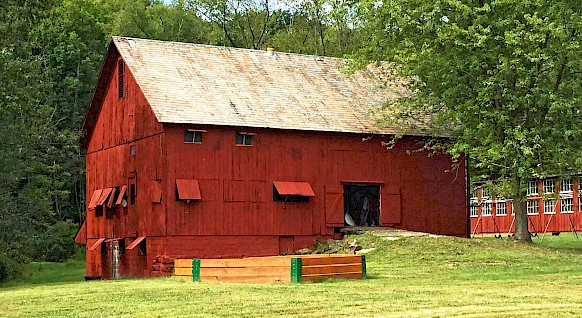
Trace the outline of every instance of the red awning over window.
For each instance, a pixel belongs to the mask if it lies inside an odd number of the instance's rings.
[[[143,236],[141,237],[139,237],[130,244],[130,245],[125,248],[129,250],[133,249],[147,237]]]
[[[88,206],[88,209],[95,209],[97,206],[102,193],[103,189],[98,189],[94,191],[93,192],[90,202]]]
[[[106,188],[105,190],[104,188],[99,199],[97,203],[97,206],[101,206],[104,205],[107,200],[112,192],[114,188]]]
[[[290,195],[310,197],[315,197],[313,190],[309,182],[290,182],[274,181],[274,185],[280,195]]]
[[[178,198],[181,200],[200,200],[201,196],[199,187],[198,180],[190,179],[176,179],[176,183],[178,194]]]
[[[98,248],[105,240],[105,238],[101,238],[97,240],[88,250],[92,251]]]
[[[122,203],[123,198],[126,196],[127,186],[128,185],[123,185],[120,190],[120,192],[115,203],[115,205],[121,205]]]
[[[106,203],[106,204],[108,208],[112,208],[115,200],[116,188],[110,188],[112,189],[108,199]]]

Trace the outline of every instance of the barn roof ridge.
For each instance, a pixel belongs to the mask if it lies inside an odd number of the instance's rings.
[[[259,53],[267,53],[266,50],[261,49],[257,49],[234,47],[222,45],[215,45],[199,43],[174,41],[168,40],[169,41],[164,40],[150,39],[141,38],[124,36],[112,36],[112,40],[123,40],[121,39],[134,40],[148,42],[155,42],[164,44],[176,44],[190,46],[195,46],[209,48],[231,50],[236,50]],[[276,54],[282,54],[318,58],[324,59],[341,60],[349,60],[346,58],[341,58],[321,55],[301,53],[292,52],[278,51],[276,47],[274,47],[275,51],[273,52]]]

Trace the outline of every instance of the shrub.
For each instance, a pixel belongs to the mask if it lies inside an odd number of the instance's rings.
[[[69,220],[65,221],[60,221],[52,225],[47,227],[46,232],[40,235],[36,243],[37,247],[36,250],[37,252],[36,259],[52,262],[61,262],[67,260],[77,252],[77,247],[74,241],[74,237],[78,229],[78,225]]]
[[[15,261],[7,256],[3,253],[0,253],[0,283],[2,283],[15,278],[21,271],[21,266]]]

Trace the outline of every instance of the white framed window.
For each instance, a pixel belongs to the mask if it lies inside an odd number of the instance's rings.
[[[567,178],[569,179],[563,179],[561,180],[560,191],[561,193],[566,192],[572,192],[573,190],[573,183],[571,178]]]
[[[508,206],[510,207],[511,211],[511,215],[515,215],[515,210],[513,205],[513,201],[508,201]]]
[[[573,198],[563,198],[565,199],[561,199],[560,203],[561,205],[560,212],[563,213],[573,213],[574,209],[573,210],[574,205]]]
[[[547,200],[544,200],[544,214],[554,214],[556,213],[555,208],[555,204],[556,204],[555,200],[551,199]]]
[[[472,202],[471,206],[470,207],[470,217],[478,217],[478,206],[476,205]]]
[[[490,202],[485,202],[483,203],[482,204],[482,210],[481,212],[482,216],[490,216],[492,215],[491,204]]]
[[[537,215],[538,213],[538,200],[528,200],[527,203],[527,215]]]
[[[488,190],[485,186],[482,186],[481,189],[481,197],[484,198],[489,198],[490,196],[490,194]]]
[[[545,179],[542,181],[543,187],[543,193],[545,194],[549,194],[554,193],[555,189],[555,180],[551,179]]]
[[[497,202],[496,205],[496,215],[499,216],[506,216],[507,214],[506,202],[502,201],[503,202]]]
[[[527,194],[528,196],[533,195],[537,195],[539,190],[537,180],[532,180],[528,182]]]
[[[471,192],[471,199],[470,197],[471,203],[476,202],[477,202],[478,198],[477,191],[477,189],[473,189]]]

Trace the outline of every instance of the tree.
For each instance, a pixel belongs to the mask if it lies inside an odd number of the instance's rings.
[[[506,196],[513,199],[516,217],[515,238],[531,242],[526,213],[526,188],[528,179],[550,174],[569,175],[580,172],[582,167],[582,56],[580,52],[582,41],[582,3],[578,1],[512,0],[446,0],[434,1],[412,0],[386,0],[382,2],[364,0],[356,9],[367,38],[366,45],[355,58],[359,67],[370,61],[385,61],[391,65],[396,75],[407,79],[413,94],[398,101],[400,111],[389,119],[409,129],[415,125],[414,118],[426,118],[417,114],[430,115],[435,128],[454,137],[446,147],[456,158],[465,152],[472,158],[481,176],[500,182],[507,191]]]

